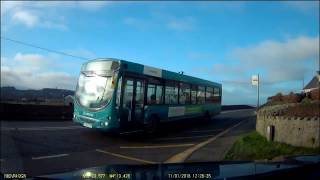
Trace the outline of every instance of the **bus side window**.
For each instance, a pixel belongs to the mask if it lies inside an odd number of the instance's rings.
[[[214,94],[213,95],[216,101],[217,99],[219,102],[220,98],[221,95],[220,94],[220,89],[216,87],[214,89]]]
[[[142,81],[137,81],[136,84],[136,95],[135,99],[136,103],[136,107],[138,104],[138,106],[143,107],[144,101],[144,82]]]
[[[180,104],[189,104],[190,102],[190,86],[189,84],[181,83],[180,84],[179,101]]]
[[[216,97],[220,96],[219,88],[214,88],[214,96]]]
[[[191,102],[191,98],[190,100],[191,96],[191,91],[190,93],[191,89],[191,88],[189,84],[186,84],[185,94],[186,100],[186,104],[190,104]]]
[[[156,88],[156,103],[159,104],[163,104],[163,86],[161,85],[157,85]]]
[[[165,88],[165,104],[178,104],[178,84],[173,82],[167,82]]]
[[[171,104],[171,102],[173,94],[173,89],[174,87],[166,85],[165,90],[165,104]]]
[[[206,100],[205,98],[206,103],[212,103],[213,101],[213,88],[211,87],[207,87],[206,90]]]
[[[205,87],[203,86],[198,86],[197,97],[197,103],[200,104],[204,104],[205,100]]]
[[[191,94],[191,104],[196,104],[197,103],[196,99],[197,100],[196,98],[197,94],[197,90],[196,92],[197,88],[195,85],[192,85]]]
[[[150,104],[156,104],[156,93],[155,95],[156,91],[156,85],[152,84],[148,84],[147,93],[147,103]]]

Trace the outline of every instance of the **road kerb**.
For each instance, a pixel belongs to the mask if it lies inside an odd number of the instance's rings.
[[[67,156],[70,154],[59,154],[55,155],[50,155],[46,156],[32,157],[32,160],[36,160],[45,159],[54,158]]]
[[[170,148],[185,147],[193,146],[195,144],[170,144],[168,145],[162,145],[146,146],[120,146],[120,149],[151,149],[166,148]]]
[[[209,139],[194,146],[187,149],[186,150],[175,155],[166,160],[164,163],[180,163],[184,162],[187,158],[191,156],[191,154],[198,150],[199,149],[215,140],[221,136],[227,133],[234,128],[240,125],[246,121],[244,120],[234,125],[223,131],[217,135]]]

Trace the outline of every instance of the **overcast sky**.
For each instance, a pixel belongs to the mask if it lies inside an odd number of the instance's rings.
[[[35,2],[1,1],[1,36],[29,43],[46,48],[55,50],[90,59],[96,58],[111,57],[123,59],[177,72],[182,70],[186,74],[222,83],[223,87],[223,104],[256,104],[256,88],[250,84],[251,75],[260,73],[261,79],[261,97],[263,102],[270,96],[280,92],[287,93],[291,91],[297,92],[302,89],[303,79],[306,84],[314,75],[319,66],[319,2],[242,2],[238,1],[230,2],[217,2],[213,1],[195,2],[101,2]],[[1,39],[1,86],[14,86],[21,89],[61,88],[74,90],[81,65],[85,60],[61,55],[26,46]]]

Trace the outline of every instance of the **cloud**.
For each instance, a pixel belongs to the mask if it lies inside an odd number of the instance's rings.
[[[223,96],[222,100],[222,104],[246,104],[255,106],[257,102],[257,87],[250,84],[250,80],[248,77],[247,79],[243,78],[236,78],[233,80],[228,80],[222,81]],[[302,83],[300,84],[292,81],[286,82],[281,82],[274,84],[266,84],[263,79],[261,80],[265,83],[260,84],[260,105],[266,102],[267,98],[279,92],[281,92],[285,94],[292,92],[298,93],[302,87]]]
[[[77,82],[77,78],[66,73],[57,72],[43,73],[34,73],[29,71],[27,72],[19,72],[12,68],[5,67],[1,72],[1,86],[13,86],[20,89],[32,89],[53,88],[59,88],[64,89],[75,90],[76,82]]]
[[[62,16],[64,10],[73,9],[79,9],[87,11],[95,11],[99,10],[112,2],[94,1],[87,1],[89,2],[81,1],[66,1],[62,2],[52,1],[41,2],[15,1],[1,1],[1,20],[2,22],[6,21],[7,22],[6,26],[12,22],[14,24],[21,24],[29,28],[39,27],[51,29],[65,30],[69,28],[65,25],[63,14]],[[56,13],[59,12],[59,14]]]
[[[12,65],[17,67],[15,68],[18,70],[25,69],[28,71],[34,71],[42,69],[43,70],[48,67],[53,66],[53,63],[51,62],[45,57],[39,54],[27,54],[17,53],[14,57],[12,61]]]
[[[246,7],[249,2],[243,1],[234,1],[230,2],[224,1],[226,2],[219,1],[221,2],[215,1],[204,1],[196,4],[199,9],[214,12],[225,12],[227,11],[228,13],[233,12],[242,12],[244,11]]]
[[[3,15],[9,13],[7,12],[11,11],[17,7],[23,4],[23,2],[19,1],[1,1],[1,19]]]
[[[123,23],[126,25],[134,27],[139,29],[143,29],[150,25],[149,21],[147,20],[145,20],[133,17],[126,17],[123,19]]]
[[[173,17],[175,18],[170,18],[167,23],[167,26],[169,29],[186,31],[187,30],[192,30],[194,28],[195,20],[193,17],[187,17],[179,18]]]
[[[214,55],[212,53],[204,52],[191,52],[187,54],[187,57],[192,60],[210,60],[214,59]]]
[[[42,22],[41,27],[44,27],[50,29],[66,30],[69,28],[65,25],[60,23],[57,23],[49,21],[43,21],[43,24]]]
[[[134,25],[138,23],[136,22],[140,21],[136,18],[131,17],[127,17],[123,20],[123,22],[128,25]]]
[[[3,14],[7,13],[7,12],[19,9],[23,9],[27,8],[34,9],[38,9],[43,8],[47,10],[48,9],[52,8],[69,9],[73,9],[71,8],[77,9],[81,9],[89,11],[96,11],[108,5],[112,4],[112,2],[102,1],[36,1],[32,2],[24,1],[1,1],[1,10]]]
[[[71,8],[78,9],[82,9],[88,11],[95,11],[99,10],[104,7],[113,3],[109,1],[43,1],[41,2],[35,2],[34,1],[33,6],[41,8],[56,8],[73,9]]]
[[[319,13],[319,1],[284,1],[286,2],[282,2],[285,6],[289,7],[304,13],[317,12]]]
[[[77,2],[79,7],[85,10],[94,11],[98,10],[106,6],[107,5],[109,5],[113,2],[107,1],[80,1],[78,2]]]
[[[39,21],[38,17],[34,15],[27,11],[18,11],[13,14],[12,19],[17,22],[19,22],[27,26],[28,27],[32,27],[36,25],[36,24],[40,22]]]
[[[123,23],[130,26],[137,28],[142,29],[153,27],[167,29],[177,31],[189,31],[194,29],[195,28],[196,20],[194,17],[190,16],[182,16],[180,17],[158,11],[152,11],[149,18],[128,17],[123,18]]]
[[[302,36],[297,38],[289,39],[285,42],[268,40],[260,43],[251,47],[239,48],[234,49],[231,53],[231,57],[239,61],[240,66],[237,67],[246,70],[259,70],[266,71],[267,79],[272,82],[276,82],[294,80],[300,80],[304,77],[304,73],[309,70],[307,63],[310,62],[319,60],[319,37],[310,37]]]
[[[28,28],[40,27],[45,28],[51,29],[66,30],[67,26],[63,24],[63,17],[62,19],[60,15],[54,15],[50,13],[48,13],[52,10],[48,7],[44,6],[44,7],[35,5],[38,3],[32,4],[27,3],[29,2],[17,2],[19,3],[11,2],[10,1],[5,3],[4,2],[0,9],[4,11],[1,14],[1,20],[6,27],[10,27],[16,25],[22,25],[27,27]]]
[[[256,104],[256,93],[254,88],[247,86],[247,87],[229,88],[232,86],[226,85],[225,85],[221,88],[223,88],[222,97],[222,104],[225,105],[240,105],[245,104],[255,106]]]
[[[49,56],[45,56],[38,54],[29,54],[17,53],[14,57],[10,58],[5,57],[1,57],[1,86],[14,86],[21,89],[32,89],[53,88],[57,88],[55,87],[66,89],[74,90],[77,81],[76,77],[64,72],[54,71],[55,67],[53,60]]]
[[[17,53],[14,58],[14,60],[22,62],[27,62],[33,64],[31,65],[35,65],[42,64],[42,63],[47,61],[42,55],[36,54],[27,54]]]
[[[214,64],[211,72],[214,73],[224,75],[222,74],[227,74],[232,77],[233,76],[237,77],[241,74],[244,74],[245,73],[245,69],[239,68],[238,66],[234,65],[218,63],[219,64]]]
[[[270,40],[266,40],[250,46],[234,48],[226,55],[227,61],[223,63],[216,63],[209,67],[198,67],[193,69],[195,72],[214,76],[217,79],[222,83],[224,96],[223,99],[223,104],[236,104],[240,103],[249,104],[255,104],[257,95],[256,88],[251,85],[251,75],[259,72],[261,80],[261,89],[260,87],[261,103],[265,102],[268,96],[272,96],[278,92],[289,93],[290,91],[297,92],[302,89],[302,79],[307,80],[305,75],[312,75],[319,65],[319,36],[314,37],[304,36],[300,36],[282,41]]]

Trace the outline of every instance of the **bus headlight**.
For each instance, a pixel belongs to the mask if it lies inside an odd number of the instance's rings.
[[[107,122],[101,122],[101,126],[108,126],[109,123]]]
[[[92,174],[90,171],[88,171],[82,174],[83,179],[84,178],[91,178]]]
[[[101,121],[100,126],[108,126],[108,122],[102,122]]]

